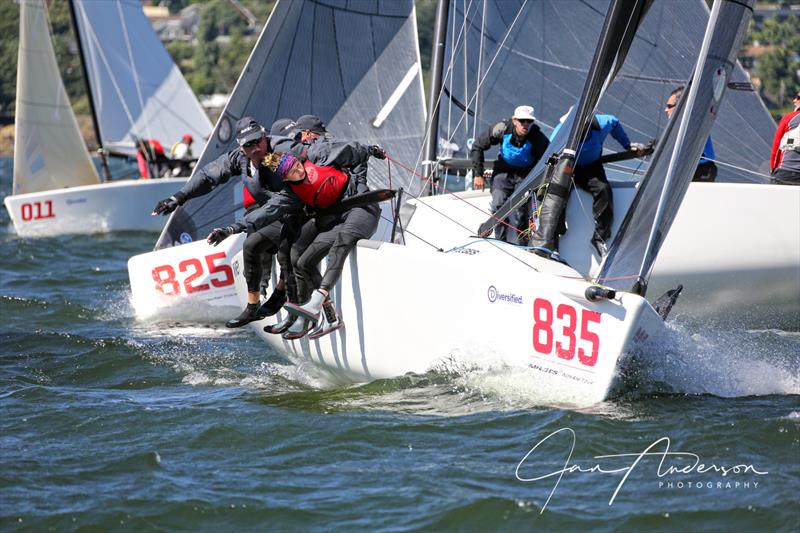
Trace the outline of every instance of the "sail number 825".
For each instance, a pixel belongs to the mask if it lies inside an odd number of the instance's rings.
[[[567,360],[572,360],[577,355],[580,363],[590,367],[596,364],[599,350],[600,340],[598,334],[590,329],[593,324],[599,324],[601,320],[601,313],[585,309],[580,309],[580,324],[578,320],[578,310],[573,306],[566,304],[558,304],[554,311],[552,302],[542,298],[537,298],[533,304],[533,348],[541,354],[548,355],[552,353],[555,347],[555,352],[558,357]],[[582,342],[582,346],[578,346],[579,338]],[[588,344],[589,350],[583,349]]]
[[[226,258],[224,251],[204,256],[205,265],[196,257],[179,262],[178,271],[184,274],[188,273],[182,283],[177,279],[175,268],[171,265],[161,265],[152,269],[152,276],[158,291],[168,296],[181,295],[181,288],[187,294],[202,291],[210,290],[212,286],[218,288],[234,284],[234,276],[230,265],[218,263]],[[193,283],[206,273],[206,266],[209,275],[218,275],[209,279],[209,283],[197,284]]]

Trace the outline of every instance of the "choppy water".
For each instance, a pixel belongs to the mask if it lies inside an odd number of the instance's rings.
[[[128,302],[127,257],[151,248],[155,236],[137,233],[29,240],[15,237],[4,209],[0,218],[0,516],[1,530],[46,531],[164,530],[329,531],[333,530],[516,531],[522,530],[793,531],[800,529],[800,336],[797,332],[724,330],[676,319],[671,323],[675,344],[638,377],[638,386],[616,399],[583,411],[540,406],[535,386],[514,373],[454,371],[377,382],[352,388],[334,387],[312,369],[293,366],[246,331],[230,331],[209,323],[137,323]],[[635,457],[594,457],[640,453],[661,438],[669,438],[669,451],[698,454],[707,471],[677,472],[669,466],[687,465],[688,456],[667,456],[659,470],[666,440],[653,447],[662,457],[644,456],[621,485],[625,473],[573,472],[536,481],[523,481],[565,468],[574,433],[575,446],[568,464],[612,470],[632,465]],[[0,192],[10,192],[9,160],[0,160]],[[719,471],[740,465],[739,473]]]

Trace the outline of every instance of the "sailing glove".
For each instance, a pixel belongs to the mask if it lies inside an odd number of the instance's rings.
[[[167,215],[173,212],[178,207],[183,204],[185,200],[182,194],[179,192],[168,198],[159,201],[153,209],[152,215]]]
[[[207,239],[207,243],[211,245],[216,246],[230,236],[242,230],[237,227],[233,226],[227,226],[220,228],[216,228],[208,235]]]
[[[386,159],[387,153],[378,145],[372,145],[368,147],[369,155],[378,159]]]

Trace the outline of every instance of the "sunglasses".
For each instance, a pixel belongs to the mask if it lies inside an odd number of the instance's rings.
[[[258,144],[261,140],[260,138],[258,139],[252,140],[247,142],[242,145],[243,148],[249,148],[254,146]]]
[[[673,104],[666,104],[666,109],[671,109],[675,108],[677,104],[671,103]]]
[[[518,119],[516,120],[522,124],[532,124],[533,122],[533,120],[529,119]]]
[[[800,93],[799,93],[795,95],[794,98],[795,99],[800,99]]]

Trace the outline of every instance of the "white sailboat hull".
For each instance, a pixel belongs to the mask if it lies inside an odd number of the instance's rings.
[[[208,319],[223,320],[238,312],[239,304],[234,284],[234,273],[231,267],[231,260],[236,253],[241,251],[245,235],[239,234],[227,239],[214,248],[203,240],[134,256],[128,260],[128,269],[132,294],[131,303],[138,319],[167,318],[179,320],[192,319]]]
[[[474,242],[467,251],[446,253],[374,241],[361,241],[346,263],[342,277],[333,294],[346,327],[317,340],[285,341],[281,336],[264,333],[262,327],[282,319],[282,313],[252,324],[255,331],[270,345],[296,362],[312,362],[342,382],[362,382],[436,370],[476,368],[497,369],[518,368],[531,373],[547,402],[587,405],[601,401],[611,393],[627,356],[640,350],[666,330],[663,322],[644,299],[628,293],[613,301],[590,302],[583,296],[588,284],[574,278],[574,270],[512,247],[484,241]],[[237,276],[237,291],[243,305],[247,289],[241,276]],[[425,266],[424,272],[410,273],[407,268],[414,265]],[[235,271],[242,262],[240,253],[233,261]]]
[[[117,231],[160,231],[165,223],[165,217],[151,216],[152,209],[158,201],[171,195],[186,182],[188,178],[166,178],[155,180],[121,180],[97,184],[6,196],[4,202],[17,234],[24,237],[53,236],[67,234],[87,234]]]
[[[800,328],[800,187],[772,185],[717,183],[692,183],[655,263],[648,290],[648,297],[655,298],[680,284],[685,286],[674,312],[706,320],[720,321],[747,327],[776,327],[794,329]],[[429,243],[447,250],[464,242],[485,219],[490,200],[488,193],[470,192],[417,200],[417,208],[407,227],[406,239],[410,246],[430,247]],[[579,272],[595,272],[598,258],[591,253],[590,241],[592,229],[591,196],[582,191],[573,191],[567,209],[568,231],[561,240],[560,249],[562,257]],[[613,229],[615,234],[635,192],[634,187],[614,185],[615,219]]]

